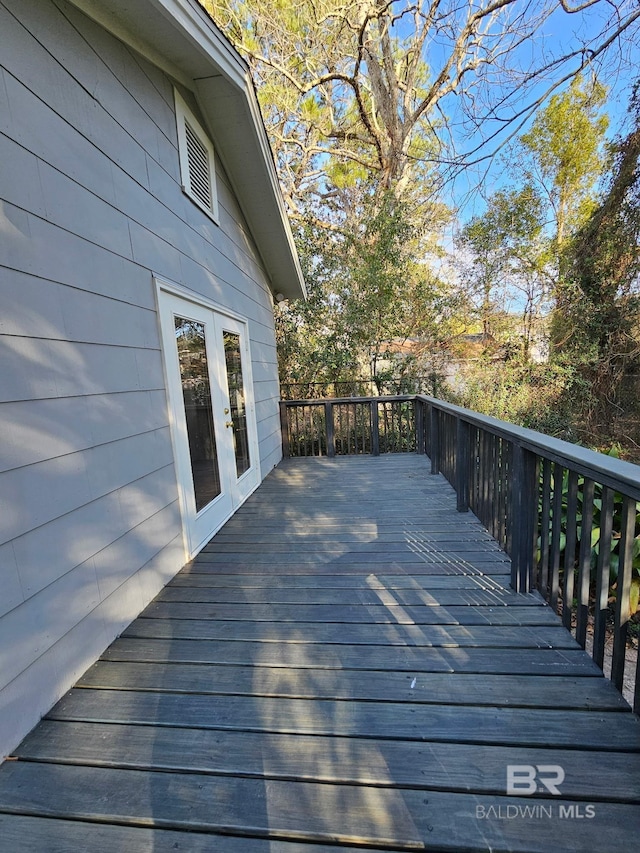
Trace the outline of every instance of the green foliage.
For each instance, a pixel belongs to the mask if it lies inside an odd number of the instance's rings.
[[[605,57],[609,31],[585,39],[581,63],[572,45],[561,58],[551,43],[525,68],[517,70],[528,35],[540,36],[552,4],[546,2],[525,14],[516,1],[440,4],[435,18],[431,3],[400,0],[381,4],[330,0],[200,0],[247,61],[253,75],[289,213],[299,230],[297,240],[310,293],[309,303],[279,306],[276,332],[283,381],[334,381],[372,374],[381,388],[394,375],[408,389],[417,373],[440,373],[455,336],[481,326],[486,340],[485,378],[473,377],[468,394],[479,407],[568,436],[586,426],[592,442],[621,404],[618,389],[637,352],[637,204],[630,175],[631,138],[613,151],[614,182],[598,208],[595,192],[604,162],[604,87],[583,76],[552,97],[508,155],[511,186],[491,196],[486,214],[468,224],[460,240],[467,268],[460,270],[467,293],[443,282],[432,257],[447,213],[439,200],[443,182],[456,174],[466,159],[450,149],[466,125],[473,136],[493,137],[496,120],[508,135],[516,123],[533,115],[537,95],[527,96],[549,75],[552,86]],[[546,333],[551,300],[552,378],[538,383],[539,370],[526,367],[537,340]],[[620,33],[636,19],[636,7],[618,7]],[[521,317],[517,333],[507,315],[516,305]],[[398,359],[398,349],[410,341],[411,354]]]
[[[485,360],[469,371],[471,378],[465,401],[483,411],[599,447],[617,436],[629,447],[640,442],[637,422],[640,408],[635,402],[631,377],[640,372],[640,171],[638,167],[640,148],[639,103],[637,93],[632,101],[633,130],[603,154],[602,143],[607,122],[600,112],[605,96],[604,88],[576,79],[564,94],[554,96],[512,152],[519,179],[516,187],[493,194],[483,215],[468,223],[459,240],[468,262],[463,272],[485,334]],[[531,341],[542,332],[549,337],[551,380],[541,390],[537,378],[539,371],[526,369]],[[522,322],[518,341],[503,320],[503,306],[509,299],[521,303]],[[599,202],[594,189],[604,163],[611,167],[608,180]],[[496,363],[500,352],[506,364]]]
[[[571,406],[567,402],[573,395],[581,393],[577,378],[570,368],[556,365],[525,363],[518,359],[511,361],[492,361],[486,358],[463,368],[457,390],[446,395],[452,402],[493,417],[533,429],[573,442],[577,438],[573,423]]]
[[[539,105],[540,90],[552,91],[590,65],[596,55],[601,72],[607,65],[606,58],[620,42],[600,18],[608,0],[591,0],[580,15],[582,52],[554,37],[539,50],[522,50],[531,38],[541,44],[549,19],[576,18],[574,9],[559,7],[556,0],[543,0],[531,6],[519,0],[481,0],[466,4],[445,0],[434,5],[430,0],[348,0],[200,0],[248,63],[255,82],[291,216],[301,220],[311,207],[317,222],[329,227],[346,222],[350,215],[350,192],[360,182],[380,195],[390,190],[399,198],[412,198],[415,205],[428,205],[443,184],[472,162],[509,136],[517,123],[532,116]],[[534,129],[552,140],[554,158],[565,163],[565,152],[557,145],[558,127],[567,127],[574,118],[560,97],[551,100],[549,121]],[[637,26],[634,0],[624,0],[616,8],[618,33]],[[574,157],[563,166],[564,183],[573,181],[578,162]],[[597,101],[600,92],[596,86],[583,101],[585,110]]]
[[[528,171],[530,180],[535,175],[547,191],[555,216],[557,242],[561,245],[568,231],[581,224],[589,210],[589,196],[603,169],[602,144],[609,124],[607,116],[600,112],[606,100],[606,88],[596,81],[586,84],[582,78],[576,77],[565,92],[552,96],[547,107],[538,114],[530,131],[520,136],[520,143],[533,161]]]
[[[280,306],[276,315],[278,348],[282,383],[343,382],[358,376],[370,376],[380,389],[398,372],[408,381],[413,368],[423,369],[417,357],[403,359],[399,370],[394,353],[410,338],[416,347],[433,348],[449,331],[449,318],[454,312],[452,300],[445,287],[426,262],[415,261],[425,245],[424,236],[415,226],[411,210],[390,192],[377,199],[373,193],[360,200],[359,227],[324,232],[308,221],[298,234],[298,245],[309,292],[309,301]]]
[[[495,341],[500,341],[499,330],[500,313],[510,301],[520,305],[523,319],[520,342],[523,359],[528,359],[535,323],[543,314],[549,289],[549,279],[546,270],[548,259],[548,241],[544,234],[545,209],[541,195],[532,184],[525,184],[521,189],[501,190],[490,197],[485,214],[472,219],[462,231],[458,243],[465,256],[469,257],[468,263],[461,266],[462,275],[473,296],[476,308],[485,336]]]
[[[640,265],[640,168],[640,99],[636,90],[631,106],[634,125],[629,134],[612,145],[613,165],[608,185],[600,203],[570,241],[564,252],[563,278],[560,284],[554,320],[554,357],[559,361],[569,362],[579,368],[584,380],[591,388],[591,405],[581,413],[591,432],[596,434],[622,404],[621,395],[626,377],[640,368],[640,300],[639,287]]]

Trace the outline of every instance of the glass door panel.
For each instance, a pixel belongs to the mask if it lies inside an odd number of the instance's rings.
[[[225,362],[233,431],[235,460],[237,477],[242,476],[251,466],[243,374],[240,340],[240,335],[227,331],[223,331]]]
[[[221,494],[221,486],[213,416],[204,324],[178,316],[174,316],[175,330],[183,397],[196,509],[197,513]]]

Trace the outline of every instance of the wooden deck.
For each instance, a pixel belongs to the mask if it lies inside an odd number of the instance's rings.
[[[637,849],[640,828],[640,721],[536,594],[518,595],[508,589],[509,562],[472,514],[456,514],[454,493],[442,478],[430,476],[424,456],[291,460],[279,467],[195,560],[158,597],[50,713],[0,769],[0,851],[124,853],[176,851],[230,853],[335,853],[352,845],[369,850],[530,851],[604,851]],[[541,766],[536,795],[506,796],[509,765]],[[565,776],[555,797],[543,785],[557,777],[560,767]]]

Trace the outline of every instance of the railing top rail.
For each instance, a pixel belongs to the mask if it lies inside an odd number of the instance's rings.
[[[282,400],[281,402],[288,407],[315,405],[320,406],[326,403],[337,404],[361,403],[362,404],[376,401],[385,402],[409,402],[416,399],[416,395],[410,394],[405,395],[390,395],[357,397],[321,398],[302,399],[292,400]]]
[[[640,502],[640,466],[527,428],[518,426],[424,395],[417,395],[417,399],[427,403],[440,410],[511,441],[543,458],[547,459],[574,470],[590,479],[624,493]]]

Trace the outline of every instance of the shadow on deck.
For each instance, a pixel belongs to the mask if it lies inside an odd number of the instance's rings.
[[[640,721],[537,593],[519,595],[509,590],[509,561],[472,514],[456,514],[454,490],[439,476],[429,476],[426,457],[412,455],[291,460],[278,467],[190,566],[186,567],[57,705],[0,770],[0,849],[9,851],[215,851],[222,853],[328,853],[352,845],[371,850],[544,851],[635,849],[640,827]]]

